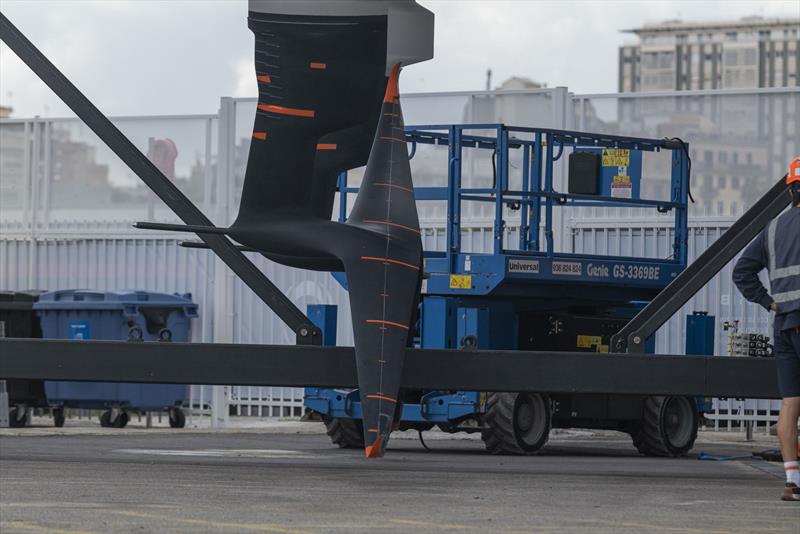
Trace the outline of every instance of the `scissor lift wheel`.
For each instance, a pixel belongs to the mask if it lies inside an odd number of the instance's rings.
[[[9,422],[9,427],[14,428],[21,428],[26,426],[28,422],[28,411],[25,406],[12,406],[9,410],[8,418]]]
[[[533,393],[493,393],[488,396],[483,422],[485,427],[481,436],[488,451],[493,454],[508,454],[527,455],[534,454],[543,447],[548,438],[551,425],[551,405],[548,395]]]
[[[127,412],[123,410],[116,410],[116,416],[114,419],[114,410],[105,410],[100,416],[100,423],[102,427],[113,428],[123,428],[129,423],[129,416]]]
[[[169,409],[168,416],[169,424],[171,428],[184,428],[186,421],[186,417],[183,411],[180,408],[174,407]]]
[[[363,426],[361,420],[334,418],[323,416],[323,421],[326,427],[326,431],[332,442],[342,448],[364,448]]]
[[[675,457],[684,455],[692,448],[697,436],[698,426],[698,412],[695,400],[691,397],[669,396],[652,396],[645,399],[642,418],[631,433],[634,444],[640,453],[650,456]]]

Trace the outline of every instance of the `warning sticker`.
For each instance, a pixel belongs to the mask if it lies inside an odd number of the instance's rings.
[[[450,280],[449,287],[452,289],[472,289],[471,275],[450,275]]]
[[[625,198],[629,199],[632,198],[632,185],[630,181],[626,182],[620,182],[614,181],[611,185],[611,196],[615,198]]]
[[[606,167],[609,166],[629,166],[630,162],[630,149],[622,149],[604,148],[602,152],[602,166]]]
[[[578,335],[576,344],[577,348],[591,348],[602,344],[602,338],[599,336],[582,335]]]

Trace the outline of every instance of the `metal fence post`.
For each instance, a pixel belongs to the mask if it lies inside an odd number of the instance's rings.
[[[552,91],[552,128],[567,130],[572,129],[573,123],[571,109],[573,96],[566,87],[554,87]],[[565,227],[566,215],[564,206],[554,210],[552,225],[554,236],[554,251],[571,252],[572,248],[568,238],[570,234]],[[565,162],[566,157],[556,162],[557,168],[554,168],[553,177],[553,190],[562,192],[566,190],[566,180],[568,167]]]
[[[235,104],[232,98],[224,97],[220,101],[218,140],[218,160],[215,193],[214,218],[217,225],[229,225],[231,193],[235,180],[234,172],[235,130]],[[211,310],[213,317],[213,342],[218,343],[232,343],[234,328],[234,308],[235,310],[233,275],[230,270],[216,255],[214,259],[213,298],[213,306]],[[228,388],[224,386],[213,386],[211,402],[211,426],[215,428],[226,426],[228,421]]]

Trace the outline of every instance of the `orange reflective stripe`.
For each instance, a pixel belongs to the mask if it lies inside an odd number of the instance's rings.
[[[262,76],[257,76],[257,81],[268,84],[272,83],[271,82],[271,77],[268,75],[260,75]]]
[[[405,325],[395,322],[383,320],[371,319],[373,320],[366,320],[367,323],[381,324],[395,326],[409,331],[409,327]]]
[[[800,466],[790,466],[788,467],[784,467],[784,469],[788,471],[791,470],[800,470]]]
[[[388,258],[375,257],[365,256],[361,256],[361,259],[367,261],[376,261],[404,266],[418,271],[420,268],[412,264],[401,261]]]
[[[396,227],[410,231],[418,234],[422,234],[419,230],[399,224],[388,221],[374,220],[364,220],[363,222],[367,223],[384,224],[390,226]]]
[[[256,139],[263,140],[264,140],[268,137],[267,136],[266,132],[253,132],[252,137]]]
[[[311,62],[309,65],[311,69],[325,70],[327,68],[327,64],[326,63],[316,62]]]
[[[284,107],[275,105],[260,104],[256,107],[259,110],[284,115],[304,117],[313,118],[315,115],[315,110],[310,110]]]
[[[368,395],[365,397],[370,398],[386,400],[397,404],[398,400],[384,395],[380,395],[377,394],[373,395]]]
[[[316,146],[316,150],[336,150],[337,148],[337,144],[327,143],[318,143]]]

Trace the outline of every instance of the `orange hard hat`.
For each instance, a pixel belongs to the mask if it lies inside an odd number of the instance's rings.
[[[800,184],[800,156],[796,156],[790,163],[789,172],[787,176],[787,184]]]

